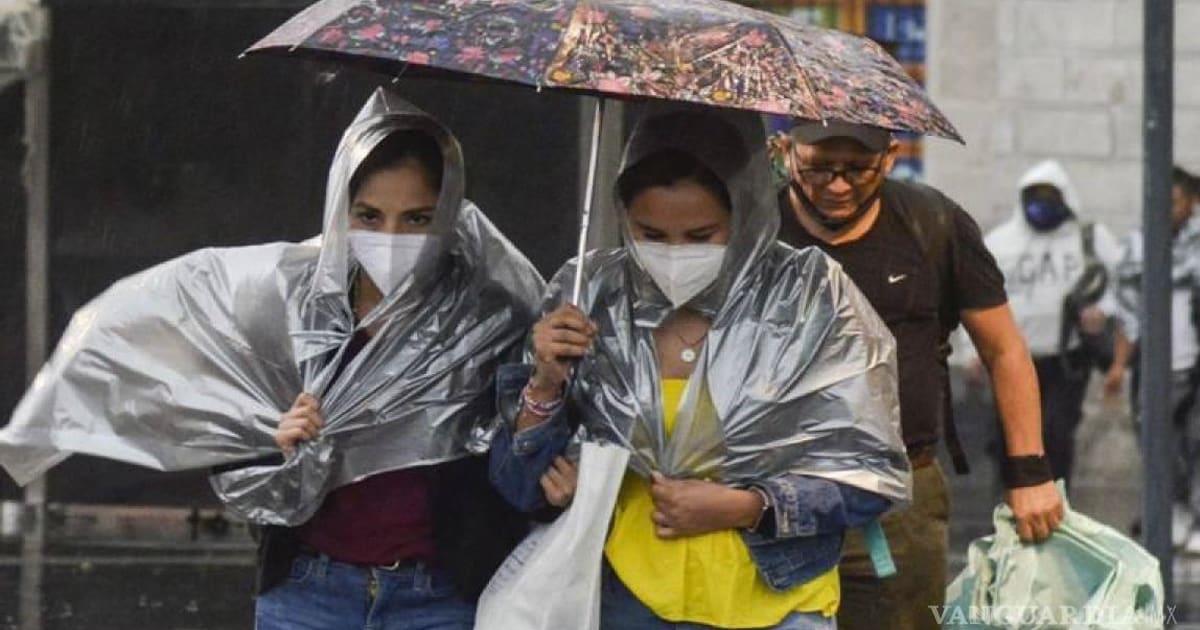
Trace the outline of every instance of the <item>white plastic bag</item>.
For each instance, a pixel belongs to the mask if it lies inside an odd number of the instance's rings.
[[[611,517],[629,457],[629,451],[617,446],[585,442],[582,446],[576,494],[570,507],[553,522],[532,531],[510,555],[494,576],[478,601],[475,630],[599,630],[600,586],[603,550]]]
[[[1157,560],[1135,542],[1115,530],[1066,507],[1066,520],[1047,541],[1036,545],[1020,542],[1011,510],[1003,503],[994,511],[995,534],[970,543],[967,566],[947,588],[945,608],[934,613],[940,615],[943,630],[971,630],[1025,628],[1111,630],[1155,630],[1163,627],[1163,586]]]

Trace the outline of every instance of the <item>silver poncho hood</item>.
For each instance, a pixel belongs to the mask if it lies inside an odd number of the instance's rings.
[[[296,525],[310,518],[330,490],[379,472],[449,461],[486,449],[495,414],[491,385],[495,366],[509,359],[528,329],[545,285],[534,268],[465,197],[461,149],[453,136],[434,119],[385,91],[377,91],[344,134],[330,169],[321,242],[200,250],[122,280],[76,313],[49,363],[42,370],[0,436],[0,463],[22,485],[73,453],[85,453],[168,471],[251,462],[213,477],[213,489],[232,511],[258,523]],[[354,269],[347,243],[350,177],[375,146],[393,132],[416,129],[432,134],[443,150],[444,175],[431,233],[415,272],[360,322],[355,323],[347,294]],[[282,466],[253,463],[279,452],[272,438],[280,416],[302,390],[320,397],[326,424],[319,439],[305,443]],[[355,330],[376,327],[373,337],[333,380]]]
[[[901,505],[910,499],[910,468],[900,434],[894,338],[838,264],[816,249],[799,251],[776,241],[779,217],[769,173],[764,130],[757,116],[732,111],[716,112],[660,107],[647,110],[627,147],[622,172],[654,153],[672,148],[694,156],[726,183],[733,206],[733,228],[720,278],[689,305],[712,318],[712,327],[685,393],[671,437],[663,432],[660,381],[652,333],[671,312],[671,305],[639,263],[627,230],[623,248],[590,252],[586,259],[582,307],[601,329],[593,350],[579,363],[568,397],[591,435],[627,446],[633,453],[631,468],[646,476],[653,469],[675,477],[715,478],[734,485],[787,473],[823,477],[883,495]],[[542,310],[554,309],[568,295],[576,264],[568,262],[551,283]]]

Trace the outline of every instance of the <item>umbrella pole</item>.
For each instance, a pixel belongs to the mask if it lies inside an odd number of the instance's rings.
[[[594,194],[597,175],[605,101],[604,97],[596,97],[592,128],[589,163],[586,180],[585,195],[583,202],[577,252],[574,284],[571,303],[580,306],[583,277],[583,263],[586,252],[591,216],[594,205]]]

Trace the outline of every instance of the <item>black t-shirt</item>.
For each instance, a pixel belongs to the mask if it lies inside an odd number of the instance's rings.
[[[945,417],[949,391],[948,371],[942,349],[956,320],[943,326],[941,313],[998,306],[1007,302],[1003,274],[984,245],[979,227],[967,213],[944,196],[929,197],[944,205],[936,211],[951,213],[951,244],[945,255],[954,257],[945,283],[939,277],[938,264],[929,259],[913,231],[895,209],[899,194],[914,198],[912,185],[888,180],[882,192],[882,208],[877,221],[868,233],[856,241],[832,246],[812,236],[798,222],[785,190],[780,197],[782,220],[779,239],[798,248],[816,246],[838,261],[870,302],[897,340],[899,387],[903,437],[909,449],[938,443]]]

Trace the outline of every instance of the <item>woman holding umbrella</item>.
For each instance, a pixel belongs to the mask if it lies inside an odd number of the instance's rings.
[[[798,251],[775,242],[779,216],[773,203],[762,126],[753,114],[680,110],[644,118],[629,143],[616,191],[625,229],[622,248],[589,252],[582,265],[585,273],[580,307],[563,304],[576,269],[573,261],[555,277],[532,335],[532,356],[526,365],[501,367],[498,378],[502,412],[508,421],[492,449],[492,480],[509,500],[524,510],[569,503],[574,486],[574,465],[558,456],[577,424],[592,438],[621,444],[633,452],[613,514],[606,545],[601,621],[603,628],[832,628],[839,598],[836,568],[844,529],[865,524],[909,498],[909,468],[899,434],[893,339],[837,265],[816,250]]]

